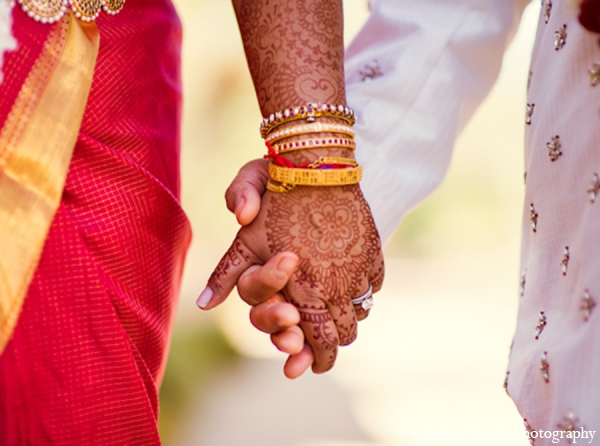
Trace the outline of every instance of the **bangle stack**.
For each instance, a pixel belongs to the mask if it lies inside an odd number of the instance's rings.
[[[269,191],[278,193],[287,192],[298,186],[340,186],[356,184],[362,179],[362,169],[353,158],[329,157],[322,157],[312,162],[296,165],[281,154],[294,151],[318,148],[338,148],[356,150],[353,127],[356,120],[354,111],[344,105],[309,103],[301,106],[291,107],[271,115],[263,120],[260,126],[260,132],[270,152],[264,157],[272,160],[269,169],[269,180],[266,187]],[[279,128],[280,126],[302,120],[307,122]],[[323,118],[335,119],[341,122],[319,121]],[[296,138],[304,136],[308,138],[300,140]]]

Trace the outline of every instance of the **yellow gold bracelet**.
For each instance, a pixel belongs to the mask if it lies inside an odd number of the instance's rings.
[[[354,138],[355,134],[351,126],[345,124],[323,123],[310,123],[312,124],[307,124],[290,127],[270,134],[265,140],[265,142],[272,143],[287,138],[304,134],[319,133],[337,133],[349,136]]]
[[[351,158],[337,157],[323,156],[317,160],[307,166],[307,168],[311,169],[315,169],[322,166],[329,165],[345,165],[355,167],[359,166],[355,158]]]
[[[288,142],[281,144],[276,144],[272,146],[276,153],[280,154],[300,150],[318,148],[346,148],[353,151],[356,150],[356,144],[354,140],[350,138],[326,137],[314,138],[298,141]]]
[[[296,186],[339,186],[357,184],[362,178],[362,167],[359,166],[351,168],[339,169],[290,168],[278,166],[274,164],[269,164],[269,175],[270,181],[267,185],[268,190],[275,192],[285,192],[291,190]],[[280,186],[272,185],[271,180],[282,184]]]

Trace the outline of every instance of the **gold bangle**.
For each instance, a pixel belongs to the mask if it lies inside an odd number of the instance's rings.
[[[315,169],[322,166],[327,165],[345,165],[355,167],[359,166],[356,159],[352,158],[338,157],[322,156],[317,160],[307,166],[307,168],[311,169]]]
[[[344,105],[309,103],[303,106],[291,107],[282,111],[271,114],[268,118],[263,119],[260,126],[261,137],[264,139],[277,127],[285,123],[306,119],[309,123],[314,122],[316,118],[323,117],[328,117],[342,119],[352,126],[356,120],[355,114],[353,110]]]
[[[325,137],[321,138],[314,138],[305,140],[289,142],[278,144],[272,146],[276,153],[280,154],[300,150],[318,148],[346,148],[355,151],[356,149],[356,144],[354,140],[349,138]]]
[[[312,124],[307,124],[290,127],[271,134],[264,141],[271,143],[287,138],[304,134],[319,133],[337,133],[346,135],[354,138],[355,134],[351,126],[345,124],[323,123],[310,123]]]
[[[281,187],[288,191],[299,185],[302,186],[339,186],[357,184],[362,178],[362,167],[359,166],[351,168],[339,169],[316,169],[290,168],[278,166],[274,164],[269,164],[269,176],[270,180],[281,183]]]

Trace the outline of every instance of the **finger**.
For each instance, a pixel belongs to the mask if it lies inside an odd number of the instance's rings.
[[[298,263],[298,258],[295,254],[283,252],[274,256],[265,264],[261,266],[256,265],[243,272],[237,283],[239,296],[250,305],[255,305],[264,301],[279,291],[282,290],[290,278]]]
[[[273,334],[289,328],[300,323],[300,315],[297,309],[293,304],[286,302],[281,293],[273,296],[266,301],[253,307],[250,311],[250,319],[253,326],[259,330],[269,334]]]
[[[303,332],[297,324],[285,330],[271,335],[271,342],[281,351],[293,355],[299,354],[302,350],[305,344],[305,338]]]
[[[334,366],[337,355],[337,351],[339,343],[339,338],[335,324],[326,306],[321,302],[315,306],[307,305],[299,308],[301,319],[300,325],[313,352],[315,359],[312,365],[313,372],[318,374],[327,372]]]
[[[201,294],[197,301],[197,305],[201,308],[207,310],[212,308],[218,305],[224,301],[233,289],[243,271],[244,271],[259,260],[244,244],[237,235],[231,246],[222,258],[209,279],[207,286]]]
[[[370,313],[370,306],[363,301],[362,302],[354,304],[353,305],[356,315],[358,321],[364,320]],[[372,289],[370,290],[369,282],[365,280],[362,285],[360,289],[361,291],[357,293],[353,294],[353,298],[364,296],[367,292],[371,291],[372,296]]]
[[[373,299],[373,294],[381,289],[383,282],[385,273],[384,258],[381,250],[379,250],[378,254],[369,272],[369,280],[368,282],[371,286],[371,299]],[[354,305],[355,312],[359,321],[364,320],[369,315],[372,304],[369,306],[365,301]],[[364,293],[359,294],[362,295],[368,291],[368,286],[366,286]]]
[[[310,345],[315,358],[312,364],[312,369],[314,373],[323,373],[331,369],[335,362],[339,340],[336,326],[328,309],[323,300],[317,296],[318,290],[312,289],[306,289],[299,284],[298,281],[292,278],[284,290],[284,294],[288,300],[296,305],[300,313],[300,326],[304,332],[307,343]]]
[[[356,339],[357,333],[357,318],[354,307],[351,301],[351,297],[355,294],[345,295],[332,299],[331,296],[327,301],[327,306],[328,310],[331,315],[337,329],[339,338],[339,345],[342,346],[350,344]]]
[[[378,254],[373,264],[369,273],[369,281],[373,288],[373,293],[378,292],[382,287],[384,279],[385,273],[384,257],[382,252],[383,251],[379,250]]]
[[[268,160],[257,159],[250,162],[242,167],[226,191],[225,196],[228,209],[236,215],[238,223],[244,226],[249,225],[256,217],[260,210],[261,202],[261,198],[264,193],[268,179]]]
[[[311,365],[313,364],[315,359],[311,347],[306,343],[301,351],[301,352],[296,355],[291,355],[287,360],[284,366],[284,373],[287,378],[291,379],[295,379],[299,377],[306,372]]]

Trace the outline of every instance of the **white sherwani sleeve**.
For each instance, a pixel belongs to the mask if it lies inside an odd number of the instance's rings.
[[[383,241],[389,240],[405,213],[416,206],[440,184],[448,168],[455,139],[494,84],[499,72],[503,54],[515,33],[522,13],[529,0],[377,0],[371,2],[371,14],[364,27],[347,48],[346,69],[348,103],[357,113],[357,158],[364,168],[364,177],[361,186],[371,207]],[[368,77],[367,66],[376,64],[382,75]]]

